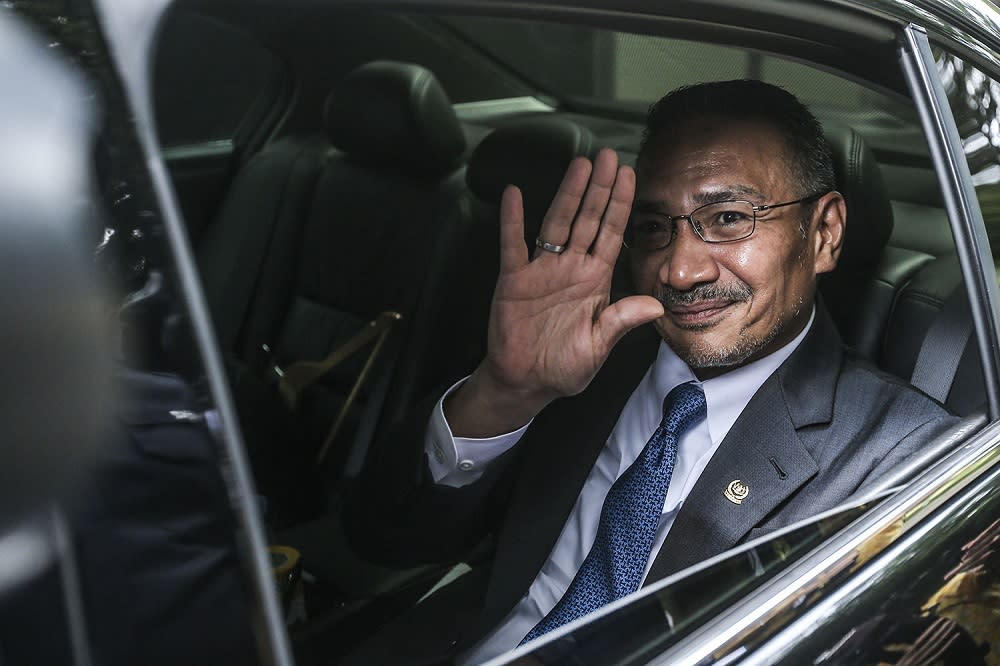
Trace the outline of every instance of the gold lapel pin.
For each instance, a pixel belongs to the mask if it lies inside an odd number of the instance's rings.
[[[740,505],[749,493],[749,487],[741,482],[739,479],[735,479],[728,485],[724,492],[725,498],[735,504]]]

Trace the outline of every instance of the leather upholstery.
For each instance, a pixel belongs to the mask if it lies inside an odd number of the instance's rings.
[[[927,333],[950,298],[962,298],[961,293],[955,293],[963,283],[957,256],[939,258],[925,266],[900,290],[887,325],[881,365],[884,369],[906,379],[911,376]],[[977,343],[974,335],[967,342],[956,372],[950,392],[945,401],[946,407],[955,414],[968,415],[980,409],[987,399]]]
[[[893,230],[893,212],[888,192],[875,156],[859,134],[851,128],[828,123],[824,125],[827,141],[831,147],[837,184],[846,201],[848,212],[847,232],[839,263],[840,267],[848,269],[869,268],[877,264]]]
[[[482,200],[498,204],[505,186],[512,184],[520,188],[524,199],[526,219],[526,236],[533,238],[570,162],[577,156],[593,157],[596,152],[596,140],[590,131],[568,120],[552,116],[538,116],[518,120],[497,129],[483,140],[472,153],[467,170],[466,181],[471,191]]]
[[[330,142],[356,161],[434,175],[455,167],[465,148],[465,136],[447,94],[431,71],[419,65],[383,60],[368,63],[354,70],[327,98],[324,110],[325,127]]]
[[[850,128],[830,123],[825,126],[827,140],[832,152],[837,186],[846,199],[847,221],[844,241],[836,270],[821,277],[819,283],[820,292],[847,345],[867,359],[876,360],[884,326],[896,290],[911,273],[899,270],[893,259],[897,259],[913,271],[919,266],[908,257],[886,258],[887,245],[893,228],[893,211],[888,192],[875,156],[857,132]]]

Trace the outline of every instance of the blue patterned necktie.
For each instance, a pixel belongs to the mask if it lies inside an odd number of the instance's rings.
[[[595,542],[566,592],[557,604],[522,640],[523,644],[635,591],[641,583],[658,527],[676,458],[679,438],[695,424],[706,418],[706,400],[701,388],[692,382],[675,387],[664,400],[662,421],[638,457],[610,488],[602,509]]]

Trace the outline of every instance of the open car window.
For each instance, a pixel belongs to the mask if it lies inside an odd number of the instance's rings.
[[[302,555],[307,613],[289,618],[297,647],[312,655],[341,658],[437,593],[464,582],[492,556],[496,534],[477,540],[456,558],[433,553],[415,564],[384,549],[358,550],[348,533],[357,529],[406,529],[390,519],[380,526],[352,501],[373,473],[391,469],[406,484],[405,456],[386,454],[385,440],[429,394],[469,373],[484,355],[486,326],[496,271],[497,204],[503,184],[514,181],[524,190],[530,245],[568,159],[518,164],[516,150],[497,152],[486,169],[477,164],[512,126],[542,127],[516,147],[545,149],[546,127],[566,125],[566,136],[589,137],[570,148],[591,158],[600,146],[611,146],[630,164],[639,150],[645,107],[675,86],[735,78],[758,78],[794,92],[825,124],[842,160],[839,186],[847,200],[849,237],[842,269],[820,280],[821,295],[852,355],[907,383],[915,374],[925,333],[941,316],[941,305],[962,281],[936,169],[915,107],[896,79],[880,70],[869,79],[839,70],[836,62],[813,63],[785,43],[781,54],[740,46],[708,30],[702,42],[675,29],[669,37],[553,20],[317,8],[307,19],[261,5],[245,12],[216,1],[205,10],[212,20],[237,26],[267,47],[296,80],[296,93],[270,140],[236,172],[217,214],[196,234],[195,251],[273,541]],[[652,626],[629,646],[652,653],[680,639],[723,607],[753,591],[845,523],[845,517],[797,532],[786,554],[782,541],[759,546],[676,581],[638,613],[670,607],[673,629]],[[431,144],[411,144],[419,128],[395,135],[401,123],[377,124],[401,116],[377,106],[392,96],[372,94],[359,80],[416,71],[436,76],[455,113]],[[936,398],[973,424],[942,444],[944,455],[980,424],[985,392],[973,341],[954,386]],[[609,616],[573,639],[593,647],[615,631]],[[725,571],[735,576],[718,595],[706,582]],[[512,179],[482,187],[492,168]],[[472,472],[479,463],[472,457],[457,462]],[[883,24],[882,55],[893,33]],[[181,3],[176,10],[197,11],[196,3]],[[701,593],[698,605],[677,603]],[[614,296],[630,293],[624,279]],[[453,517],[442,513],[437,522],[446,526]],[[786,473],[774,460],[766,470]],[[408,148],[401,156],[386,143]]]

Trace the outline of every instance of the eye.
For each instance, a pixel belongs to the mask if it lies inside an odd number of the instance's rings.
[[[736,209],[724,209],[713,213],[711,219],[707,220],[707,224],[711,226],[733,226],[742,225],[752,220],[751,216],[744,211]]]
[[[671,231],[669,225],[664,218],[650,217],[643,217],[639,218],[634,218],[631,224],[633,233],[647,235],[657,234]]]

